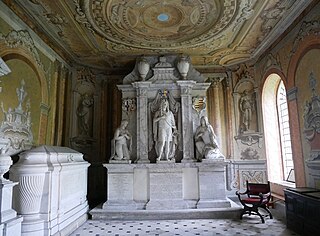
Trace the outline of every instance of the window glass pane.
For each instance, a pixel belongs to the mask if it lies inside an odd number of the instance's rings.
[[[283,164],[284,176],[285,180],[286,180],[288,176],[291,169],[293,169],[292,152],[291,143],[291,139],[289,125],[289,121],[288,110],[286,94],[285,88],[283,82],[281,81],[278,88],[277,99],[278,119],[280,130],[280,134]]]

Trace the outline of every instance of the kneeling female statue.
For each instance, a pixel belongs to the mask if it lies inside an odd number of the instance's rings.
[[[130,155],[132,143],[131,135],[127,129],[128,121],[126,120],[122,120],[120,125],[116,130],[114,136],[114,137],[111,142],[111,151],[112,149],[111,159],[118,160],[130,160]]]
[[[208,159],[223,158],[223,156],[220,152],[217,140],[216,141],[216,136],[212,127],[209,123],[207,117],[203,116],[200,119],[200,126],[196,129],[195,136],[195,143],[197,155],[196,155],[198,160],[204,159]]]

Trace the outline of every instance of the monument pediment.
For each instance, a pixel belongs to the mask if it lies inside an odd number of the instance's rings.
[[[123,80],[123,84],[128,84],[139,81],[148,81],[154,83],[170,83],[175,82],[179,80],[192,80],[198,82],[204,82],[205,78],[194,68],[190,62],[190,57],[183,55],[178,56],[176,55],[167,55],[165,56],[145,56],[137,58],[135,66],[132,72],[126,76]]]

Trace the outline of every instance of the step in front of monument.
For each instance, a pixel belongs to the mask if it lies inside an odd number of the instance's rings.
[[[164,220],[187,219],[239,219],[242,207],[235,204],[231,204],[231,207],[219,208],[213,208],[191,209],[185,209],[163,210],[112,210],[102,209],[102,206],[99,206],[91,210],[89,213],[92,217],[93,220]]]

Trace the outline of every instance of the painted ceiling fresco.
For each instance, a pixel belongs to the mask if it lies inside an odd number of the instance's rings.
[[[194,66],[200,68],[215,68],[232,66],[256,58],[270,46],[311,2],[311,0],[298,1],[288,0],[167,0],[44,0],[4,0],[5,3],[39,34],[52,44],[53,48],[64,57],[71,61],[85,65],[106,70],[130,66],[137,56],[161,54],[185,54],[189,55]]]

